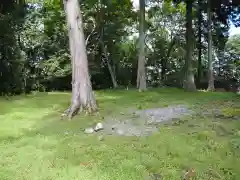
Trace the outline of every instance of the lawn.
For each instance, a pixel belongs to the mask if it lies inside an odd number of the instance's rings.
[[[0,102],[0,180],[143,180],[151,179],[152,174],[158,174],[165,180],[181,180],[186,171],[192,168],[196,173],[196,179],[201,180],[215,179],[228,180],[240,180],[240,119],[235,118],[240,116],[240,97],[232,93],[210,92],[196,92],[188,93],[181,90],[164,88],[165,89],[152,89],[145,93],[139,93],[135,90],[108,90],[96,92],[100,112],[90,116],[82,115],[77,116],[71,121],[61,121],[60,116],[64,109],[68,107],[71,94],[62,92],[37,93],[26,96],[19,96],[13,97],[9,100],[2,97]],[[120,116],[131,107],[140,109],[156,107],[162,107],[179,104],[188,105],[195,112],[192,116],[162,124],[159,132],[147,137],[105,136],[101,142],[95,134],[84,134],[84,128],[92,125],[108,116]],[[221,115],[217,116],[211,110],[219,110]]]

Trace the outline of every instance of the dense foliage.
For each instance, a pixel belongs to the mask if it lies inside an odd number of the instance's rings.
[[[9,1],[7,3],[0,3],[0,39],[0,83],[0,94],[17,94],[34,90],[44,91],[57,90],[71,90],[71,61],[69,53],[68,36],[68,30],[66,24],[64,9],[61,1],[44,1],[21,2]],[[130,0],[99,1],[81,1],[89,65],[92,83],[94,89],[110,88],[114,85],[112,77],[115,77],[118,87],[136,86],[138,50],[138,28],[139,14]],[[147,82],[148,86],[160,86],[164,85],[178,87],[182,87],[185,69],[184,65],[186,56],[185,19],[186,10],[184,2],[167,0],[163,1],[153,1],[147,1],[146,8],[146,20],[145,24],[146,32],[145,42],[146,48],[146,56]],[[214,74],[216,87],[229,88],[239,83],[240,49],[240,35],[229,36],[228,32],[230,21],[236,25],[240,25],[237,20],[238,4],[234,0],[232,4],[225,4],[221,6],[213,0],[213,21],[212,30],[214,62]],[[202,89],[207,87],[207,18],[201,18],[202,44],[198,47],[198,23],[199,17],[197,13],[199,2],[193,1],[193,34],[192,43],[194,48],[192,56],[193,62],[193,72],[196,79],[198,72],[198,51],[201,46],[201,82],[197,86]],[[202,0],[202,16],[206,17],[206,3]]]

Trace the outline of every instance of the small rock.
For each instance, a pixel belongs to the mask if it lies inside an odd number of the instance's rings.
[[[97,124],[94,129],[96,131],[102,130],[103,128],[103,124],[101,123],[97,123]]]
[[[89,134],[94,133],[94,129],[92,128],[86,128],[84,132],[87,134]]]

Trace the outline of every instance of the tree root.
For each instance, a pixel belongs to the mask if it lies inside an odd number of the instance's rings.
[[[73,117],[79,113],[84,112],[82,111],[86,111],[87,114],[92,114],[92,113],[97,111],[97,107],[96,106],[91,104],[87,106],[85,106],[85,107],[81,105],[75,104],[76,105],[72,105],[67,109],[65,110],[61,116],[61,120],[63,120],[64,117],[68,117],[68,120],[71,120]]]
[[[61,115],[61,120],[65,119],[63,118],[69,115],[68,114],[70,110],[71,107],[67,108]]]

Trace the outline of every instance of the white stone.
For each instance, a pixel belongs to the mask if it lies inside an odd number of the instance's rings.
[[[97,123],[97,124],[94,129],[96,131],[102,130],[103,128],[103,124],[101,123]]]
[[[94,129],[92,128],[86,128],[84,132],[87,134],[90,134],[94,132]]]

